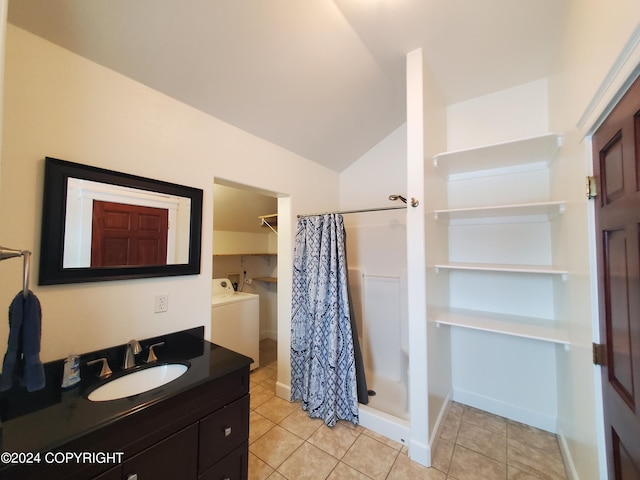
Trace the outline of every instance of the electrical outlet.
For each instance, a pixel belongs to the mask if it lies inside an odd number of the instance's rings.
[[[169,311],[168,310],[168,294],[156,294],[155,299],[155,310],[154,308],[155,313],[160,313]]]
[[[253,280],[254,279],[248,278],[245,281],[245,282],[247,285],[251,285]]]

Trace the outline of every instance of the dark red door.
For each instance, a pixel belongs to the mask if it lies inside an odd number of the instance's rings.
[[[167,253],[168,209],[155,208],[100,201],[93,201],[93,208],[91,262],[91,267],[101,267],[165,265]]]
[[[640,480],[640,248],[639,244],[640,230],[640,77],[634,83],[594,135],[593,140],[594,172],[599,181],[600,194],[596,199],[596,233],[598,254],[599,312],[601,334],[606,340],[606,365],[602,367],[605,417],[605,431],[610,478],[618,480]]]

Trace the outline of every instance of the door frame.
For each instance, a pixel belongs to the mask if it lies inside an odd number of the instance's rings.
[[[593,176],[593,147],[592,137],[595,132],[602,124],[640,73],[640,26],[634,31],[600,85],[578,122],[577,126],[584,140],[586,168],[587,175]],[[590,263],[589,267],[591,291],[592,333],[592,342],[597,343],[602,343],[607,340],[600,337],[598,287],[596,237],[595,212],[595,203],[591,201],[587,204],[588,222],[588,239]],[[601,368],[593,365],[593,374],[596,415],[600,419],[596,425],[598,451],[600,470],[600,478],[607,478],[609,457],[607,453],[604,420],[604,413],[603,388]]]
[[[275,191],[240,182],[221,176],[214,176],[212,184],[217,184],[274,198],[277,200],[277,214],[279,219],[277,231],[277,272],[278,286],[276,294],[276,335],[277,339],[276,382],[276,396],[288,400],[291,396],[290,382],[291,372],[289,361],[290,335],[291,301],[293,261],[293,238],[295,221],[292,212],[292,198],[290,193]],[[211,328],[205,330],[207,335],[211,336]],[[215,227],[215,218],[212,223],[212,231]],[[215,237],[212,242],[215,246]],[[284,322],[280,319],[289,319]]]

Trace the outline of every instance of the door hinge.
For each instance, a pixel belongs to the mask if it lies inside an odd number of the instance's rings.
[[[596,177],[592,176],[587,176],[586,179],[586,193],[587,199],[591,199],[595,198],[598,194],[597,181]]]
[[[606,366],[606,344],[600,344],[592,343],[593,355],[593,365]]]

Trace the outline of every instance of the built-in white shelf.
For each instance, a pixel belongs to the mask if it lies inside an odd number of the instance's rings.
[[[553,159],[557,151],[562,145],[562,135],[552,133],[543,135],[507,142],[443,153],[434,156],[434,166],[447,178],[451,179],[452,176],[469,173],[504,169],[510,167],[529,169],[538,165],[545,168]]]
[[[483,219],[501,217],[540,217],[544,220],[548,221],[565,212],[565,202],[561,201],[554,202],[546,202],[488,206],[454,209],[437,210],[433,212],[436,220],[447,222],[454,220],[477,219]]]
[[[552,266],[528,265],[500,264],[468,263],[447,263],[433,265],[438,273],[440,269],[447,270],[459,270],[474,271],[499,272],[533,274],[556,275],[561,275],[565,281],[568,274],[567,270],[558,269]]]
[[[554,320],[511,315],[462,309],[449,308],[430,311],[437,326],[446,325],[495,333],[549,342],[563,345],[568,349],[570,345],[568,334],[562,327],[562,323]]]

